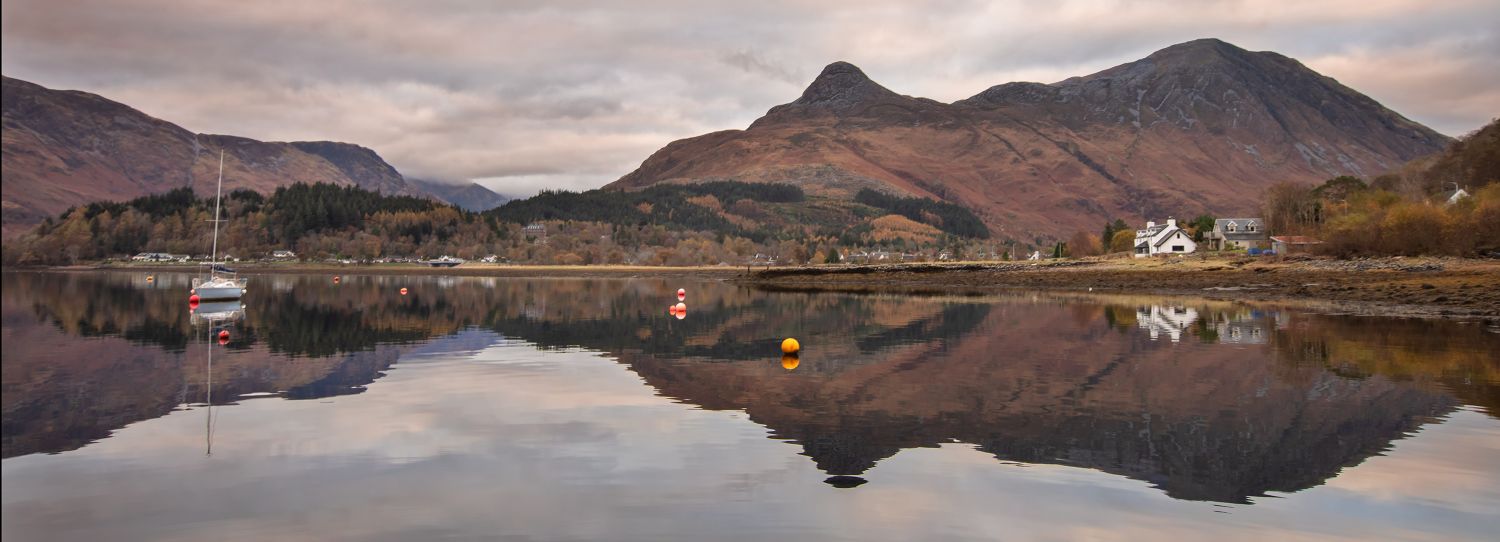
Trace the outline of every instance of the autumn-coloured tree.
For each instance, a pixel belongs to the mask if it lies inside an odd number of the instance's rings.
[[[1309,186],[1297,183],[1282,182],[1274,184],[1266,190],[1263,202],[1263,214],[1270,232],[1274,235],[1302,234],[1313,232],[1322,221],[1323,204],[1313,193]]]
[[[1100,254],[1101,250],[1099,239],[1090,233],[1083,231],[1077,231],[1070,238],[1066,245],[1069,257],[1079,257],[1092,256]]]

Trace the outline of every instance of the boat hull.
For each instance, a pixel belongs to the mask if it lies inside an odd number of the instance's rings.
[[[194,323],[204,323],[225,322],[239,319],[243,317],[243,307],[238,300],[221,300],[201,303],[191,311],[191,318]]]
[[[195,291],[200,300],[231,300],[241,298],[245,290],[240,287],[198,287]]]

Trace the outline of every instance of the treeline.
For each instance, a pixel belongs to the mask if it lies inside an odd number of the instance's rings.
[[[262,256],[274,250],[292,250],[305,256],[371,259],[387,254],[431,257],[443,254],[482,255],[507,232],[480,215],[428,200],[401,196],[385,196],[355,187],[299,183],[278,189],[269,197],[247,190],[232,191],[222,201],[219,253],[241,258]],[[57,265],[127,256],[142,252],[162,252],[192,256],[208,254],[212,243],[214,199],[200,198],[186,187],[122,202],[100,202],[72,208],[5,245],[4,264]]]
[[[353,186],[343,187],[321,183],[314,184],[297,183],[290,186],[277,188],[270,199],[272,241],[285,242],[297,240],[308,233],[366,227],[365,221],[375,214],[426,213],[442,207],[447,207],[431,200],[407,196],[387,196]],[[415,236],[420,244],[423,236],[441,233],[435,228],[420,228],[401,233]],[[258,197],[257,193],[245,191]]]
[[[1413,161],[1398,171],[1366,179],[1349,176],[1335,177],[1318,186],[1284,183],[1272,186],[1265,195],[1263,211],[1272,235],[1298,234],[1314,236],[1323,241],[1320,250],[1330,255],[1344,257],[1390,255],[1441,255],[1470,256],[1500,253],[1500,121],[1493,122],[1460,140],[1437,155]]]
[[[1369,180],[1370,187],[1395,193],[1412,198],[1420,198],[1461,187],[1471,192],[1500,181],[1500,119],[1495,119],[1485,126],[1456,141],[1441,153],[1412,161],[1395,171],[1379,175]]]
[[[531,198],[511,201],[485,213],[501,221],[522,224],[552,220],[599,222],[619,226],[640,226],[657,225],[680,231],[712,231],[724,235],[737,235],[761,242],[776,234],[771,228],[745,228],[726,219],[723,212],[725,207],[732,209],[742,202],[793,203],[804,201],[806,196],[799,187],[787,184],[751,183],[732,181],[719,181],[693,184],[659,184],[640,191],[629,192],[599,189],[582,192],[558,191],[545,191]],[[744,210],[753,209],[753,205],[738,205]]]
[[[1500,253],[1500,183],[1490,183],[1469,196],[1450,201],[1437,194],[1424,198],[1414,198],[1389,190],[1373,187],[1356,178],[1340,176],[1319,187],[1286,183],[1273,186],[1267,193],[1265,215],[1272,234],[1294,234],[1314,236],[1324,242],[1318,249],[1325,254],[1340,257],[1403,255],[1432,255],[1474,256]],[[1329,196],[1330,184],[1337,185],[1339,197]]]
[[[946,233],[966,238],[986,239],[990,238],[990,232],[981,220],[968,209],[955,204],[914,197],[909,198],[890,195],[866,188],[856,194],[855,202],[903,216],[911,220],[933,226]]]
[[[299,259],[372,261],[383,258],[433,258],[445,254],[473,260],[492,255],[500,262],[558,264],[735,265],[751,262],[839,262],[844,251],[887,250],[935,258],[944,251],[955,259],[969,254],[999,257],[1001,248],[988,245],[989,231],[972,213],[955,205],[916,198],[898,198],[872,192],[860,194],[859,201],[810,200],[800,187],[789,184],[722,181],[692,184],[664,184],[633,192],[594,190],[579,193],[550,191],[479,214],[425,199],[384,195],[355,187],[299,183],[278,189],[269,195],[246,190],[231,191],[223,200],[218,254],[227,259],[260,259],[277,250],[292,250]],[[206,258],[213,240],[213,201],[184,188],[122,202],[98,202],[70,209],[3,245],[5,265],[62,265],[129,257],[145,251]],[[541,231],[526,228],[541,223]]]

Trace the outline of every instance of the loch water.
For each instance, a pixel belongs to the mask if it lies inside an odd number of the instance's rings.
[[[3,375],[3,537],[9,540],[876,540],[1406,539],[1493,540],[1500,527],[1500,328],[1481,322],[1353,316],[1192,298],[1014,291],[978,297],[769,292],[717,280],[652,278],[533,279],[290,274],[253,276],[242,301],[189,307],[187,274],[124,272],[4,272],[3,277]],[[784,358],[778,345],[786,336],[800,339],[801,355]],[[669,314],[679,287],[687,291],[685,316]]]

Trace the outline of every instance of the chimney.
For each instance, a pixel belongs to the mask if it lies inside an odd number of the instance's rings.
[[[1173,218],[1169,217],[1167,221],[1167,226],[1170,227],[1176,227],[1177,225],[1175,218]]]
[[[1156,225],[1154,221],[1148,221],[1146,225],[1146,229],[1148,229],[1152,228]]]

